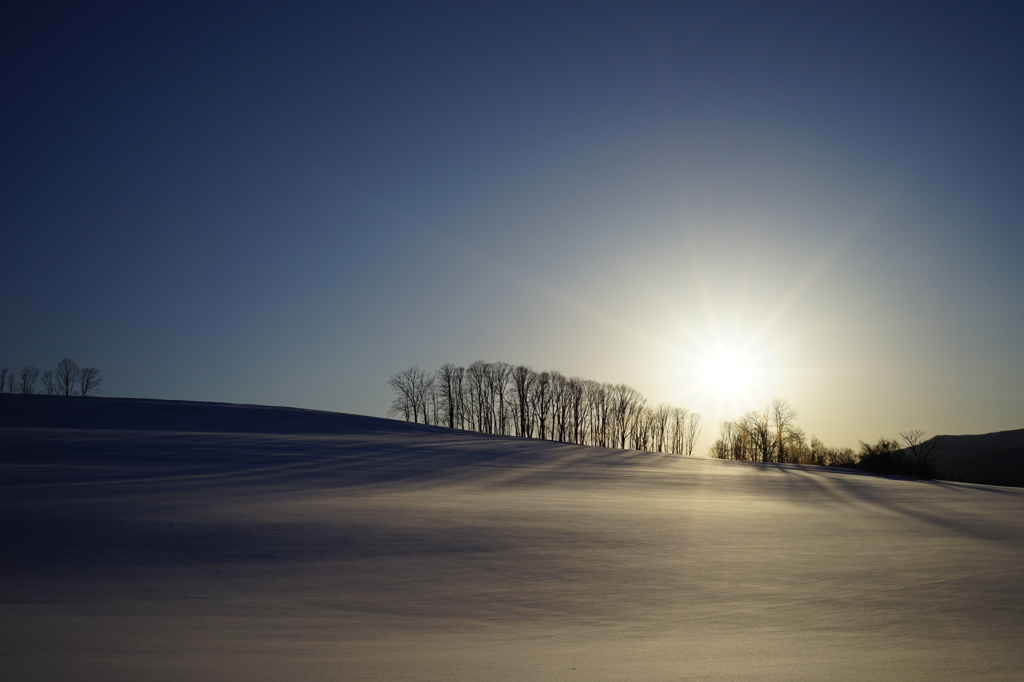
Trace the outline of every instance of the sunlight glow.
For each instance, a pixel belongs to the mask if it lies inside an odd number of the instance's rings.
[[[727,351],[718,351],[709,355],[704,359],[702,369],[702,380],[706,387],[721,395],[733,396],[747,391],[750,378],[750,368],[747,359],[739,354]]]

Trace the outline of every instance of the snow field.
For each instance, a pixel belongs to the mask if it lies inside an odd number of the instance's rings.
[[[29,427],[1,425],[0,509],[6,548],[0,561],[0,678],[32,680],[528,679],[757,680],[1014,680],[1024,672],[1024,490],[879,478],[835,470],[753,465],[482,436],[350,416],[320,417],[320,433],[302,433],[292,413],[260,412],[261,431],[245,431],[246,419],[217,432],[225,407],[211,406],[202,429],[165,428],[154,418],[138,430],[128,403],[100,429],[36,421]]]

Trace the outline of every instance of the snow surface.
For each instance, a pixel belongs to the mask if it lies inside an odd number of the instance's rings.
[[[0,680],[594,680],[1018,680],[1024,677],[1024,490],[874,477],[840,470],[756,465],[492,437],[370,418],[270,408],[112,399],[5,401],[0,414]]]

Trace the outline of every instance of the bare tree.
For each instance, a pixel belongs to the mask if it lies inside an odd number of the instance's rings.
[[[435,382],[434,374],[423,371],[419,374],[415,388],[419,405],[420,404],[424,424],[436,423],[438,413],[436,395],[434,390]]]
[[[646,451],[651,451],[651,440],[653,416],[651,408],[644,405],[634,414],[630,428],[629,440],[631,449]]]
[[[552,399],[551,392],[551,372],[540,372],[533,381],[530,397],[530,408],[536,427],[536,437],[543,439],[549,437],[547,428],[550,420],[550,411]]]
[[[816,436],[812,436],[810,440],[808,451],[809,459],[809,463],[813,465],[826,466],[829,464],[829,448]]]
[[[456,428],[456,418],[460,411],[461,395],[457,394],[456,390],[459,383],[458,375],[465,370],[450,363],[444,363],[436,374],[436,379],[441,410],[446,425],[450,428]],[[459,394],[462,386],[459,386]]]
[[[736,454],[735,442],[737,435],[738,428],[736,423],[732,421],[724,421],[720,423],[720,431],[719,438],[712,444],[710,452],[713,457],[720,459],[737,459]]]
[[[532,421],[530,397],[536,374],[528,365],[517,365],[511,371],[511,384],[512,392],[510,403],[515,424],[515,436],[526,437],[530,435]]]
[[[499,361],[487,364],[486,384],[490,396],[493,432],[502,435],[507,435],[508,409],[506,397],[511,376],[512,368],[508,363]]]
[[[782,463],[791,461],[787,448],[788,437],[794,427],[797,416],[796,410],[785,400],[781,398],[775,398],[768,408],[768,417],[775,431],[774,438],[775,461]]]
[[[34,365],[24,365],[19,372],[18,386],[19,392],[23,394],[32,394],[35,390],[35,385],[39,376],[39,371]]]
[[[570,421],[571,415],[571,404],[568,387],[568,379],[558,371],[550,371],[550,376],[552,432],[551,440],[567,441],[571,427]]]
[[[698,413],[686,411],[687,413],[682,423],[684,424],[684,433],[682,441],[683,447],[682,455],[691,456],[701,432],[701,418]]]
[[[479,360],[474,362],[466,370],[466,386],[468,394],[467,406],[470,413],[470,422],[473,429],[482,433],[491,433],[492,404],[487,387],[487,379],[489,371],[489,364]]]
[[[430,415],[428,410],[430,391],[427,385],[432,387],[433,381],[433,376],[415,366],[391,376],[388,383],[397,393],[390,410],[391,414],[404,415],[406,421],[419,422],[421,417],[425,423],[429,423]]]
[[[609,443],[609,424],[611,399],[610,388],[607,384],[591,380],[586,383],[586,398],[590,433],[589,444],[600,447],[607,447]]]
[[[584,381],[577,377],[572,377],[567,380],[565,389],[566,393],[566,399],[569,405],[571,425],[571,432],[568,438],[574,443],[579,444],[583,444],[585,421],[584,396]]]
[[[397,385],[398,381],[397,375],[393,375],[389,380],[389,384],[396,390],[396,395],[391,404],[388,412],[389,416],[400,416],[407,421],[413,422],[418,421],[418,410],[414,412],[414,402],[411,396],[411,392],[403,385]]]
[[[665,403],[659,403],[655,408],[651,409],[650,415],[651,427],[651,447],[656,452],[668,452],[671,450],[670,439],[670,425],[673,410],[671,406]]]
[[[59,394],[69,396],[73,394],[79,377],[79,368],[76,362],[72,359],[66,357],[59,361],[56,367],[55,374],[57,385],[57,390]]]
[[[810,463],[809,448],[805,431],[802,428],[792,425],[786,428],[785,435],[786,450],[785,451],[786,461],[791,463],[806,464]]]
[[[81,369],[80,368],[78,382],[80,396],[85,397],[92,395],[98,392],[98,388],[102,382],[98,369],[94,367],[86,367]]]
[[[629,425],[632,415],[634,397],[631,388],[624,384],[616,384],[609,387],[610,408],[609,425],[611,431],[609,445],[612,447],[625,448],[629,433]]]
[[[674,454],[684,454],[684,439],[686,419],[689,411],[684,408],[675,407],[672,408],[670,417],[671,421],[669,428],[669,437],[670,441],[668,451]]]
[[[465,386],[466,384],[466,375],[465,368],[459,367],[455,373],[453,381],[453,393],[457,402],[456,417],[456,424],[461,428],[465,428],[469,426],[468,410],[466,406],[467,402]]]
[[[763,411],[753,410],[747,413],[745,420],[750,431],[750,435],[756,461],[766,463],[771,461],[775,444],[771,428],[771,419],[769,409]]]
[[[41,374],[41,381],[42,389],[45,395],[53,395],[56,388],[54,374],[52,370],[47,370]]]
[[[9,393],[15,393],[16,373],[14,370],[9,370],[3,367],[0,371],[0,393],[6,392]]]
[[[612,415],[611,424],[613,431],[613,447],[626,448],[635,420],[644,406],[645,401],[642,395],[634,389],[624,384],[619,384],[612,387],[611,392],[611,401]]]
[[[756,461],[757,457],[753,444],[753,437],[754,427],[749,413],[736,420],[734,432],[732,436],[731,449],[733,459],[744,461]]]
[[[921,479],[931,479],[934,474],[934,461],[942,456],[939,444],[934,438],[925,440],[925,432],[918,429],[903,432],[899,434],[905,445],[905,451],[909,454],[914,466],[915,475]]]

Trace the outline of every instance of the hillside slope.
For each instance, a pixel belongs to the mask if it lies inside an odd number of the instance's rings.
[[[937,436],[932,439],[937,445],[942,456],[936,461],[937,477],[997,485],[1024,487],[1024,429],[1019,429],[979,435]]]
[[[0,422],[0,521],[6,550],[0,554],[0,679],[436,680],[697,679],[710,680],[1017,679],[1024,666],[1024,490],[892,479],[832,470],[683,458],[486,436],[362,417],[269,408],[147,401],[3,401]]]

